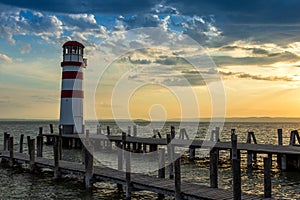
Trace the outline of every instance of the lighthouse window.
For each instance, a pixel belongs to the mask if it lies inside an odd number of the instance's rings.
[[[82,49],[83,48],[79,47],[79,55],[82,55]]]
[[[69,54],[69,47],[65,47],[65,54]]]
[[[72,53],[74,54],[78,54],[78,47],[77,46],[73,46],[72,49]]]

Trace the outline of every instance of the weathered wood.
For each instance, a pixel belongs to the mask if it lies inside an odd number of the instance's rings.
[[[117,149],[118,155],[118,169],[119,171],[123,171],[123,151],[124,153],[122,145],[120,144]],[[123,189],[122,184],[117,184],[117,187],[119,192],[123,191]]]
[[[179,155],[177,159],[176,159],[174,163],[175,173],[175,200],[180,200],[182,199],[181,188],[181,175],[180,162],[181,164],[180,160],[181,160]]]
[[[43,136],[39,134],[37,137],[37,144],[36,142],[37,148],[37,157],[43,157]]]
[[[34,172],[35,168],[35,163],[36,159],[35,154],[35,139],[30,139],[29,142],[28,146],[30,162],[29,165],[30,172]]]
[[[91,145],[90,145],[85,148],[85,186],[87,190],[89,190],[91,189],[93,185],[93,181],[92,180],[94,171],[92,170],[94,169],[93,164],[93,157],[94,147]]]
[[[136,137],[137,137],[137,126],[135,125],[133,125],[133,136]]]
[[[54,132],[53,128],[53,124],[49,124],[50,128],[50,133],[53,134]]]
[[[210,187],[213,188],[218,188],[218,150],[214,148],[212,150],[211,148],[210,155]]]
[[[97,134],[99,134],[97,135],[102,134],[102,132],[101,125],[98,125],[97,128]]]
[[[111,134],[110,129],[109,125],[108,127],[107,125],[107,135],[109,136]]]
[[[126,169],[126,186],[125,188],[126,200],[130,200],[131,198],[132,185],[131,180],[131,152],[127,151],[125,151],[125,155]]]
[[[3,150],[6,151],[9,149],[8,144],[9,136],[10,135],[6,133],[8,132],[4,132],[3,146],[4,147]]]
[[[124,132],[122,132],[122,149],[126,149],[126,133]]]
[[[54,179],[58,179],[61,177],[60,166],[59,168],[59,163],[61,159],[60,157],[61,153],[60,154],[61,149],[60,147],[59,136],[58,138],[57,136],[53,138],[53,144],[54,160]]]
[[[240,200],[241,198],[241,173],[239,155],[240,154],[239,151],[237,149],[237,136],[235,133],[235,129],[232,129],[231,141],[232,151],[232,164],[233,182],[233,192],[234,200]]]
[[[11,167],[13,167],[14,163],[14,137],[10,137],[9,140],[9,150],[10,154],[9,165]]]
[[[131,126],[128,126],[128,136],[131,136]]]
[[[232,161],[232,165],[233,181],[233,194],[234,200],[241,200],[241,175],[240,160],[236,158],[233,158]]]
[[[165,176],[165,149],[163,148],[159,148],[158,155],[158,178],[163,178],[164,180]],[[158,194],[158,199],[164,199],[164,197],[165,195],[161,193]]]
[[[193,147],[189,147],[189,160],[192,161],[195,159],[196,149]]]
[[[220,127],[216,127],[215,132],[215,141],[219,142],[220,140]]]
[[[167,146],[168,162],[169,178],[172,179],[174,178],[173,161],[173,148],[171,142],[171,135],[169,134],[167,134]]]
[[[39,135],[42,135],[43,133],[43,127],[39,127]]]
[[[211,130],[210,139],[210,141],[214,141],[215,131],[216,130]]]
[[[282,129],[278,129],[277,131],[278,135],[278,145],[281,146],[283,145],[283,142]],[[281,154],[278,153],[277,156],[277,165],[279,169],[282,169],[281,163],[282,164],[281,158]]]
[[[171,126],[171,139],[174,139],[175,137],[175,133],[176,135],[175,131],[175,127],[173,126]]]
[[[264,158],[264,197],[267,198],[271,198],[272,189],[271,182],[271,170],[272,162],[270,158],[269,157],[265,157],[267,158]]]
[[[253,155],[252,151],[247,151],[247,168],[250,172],[252,169],[252,161]],[[248,132],[247,139],[247,143],[250,144],[251,144],[251,132]]]
[[[23,146],[24,134],[21,134],[20,136],[19,149],[19,153],[23,153]]]

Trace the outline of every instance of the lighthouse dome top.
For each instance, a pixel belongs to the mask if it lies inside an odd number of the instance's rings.
[[[70,41],[66,42],[63,46],[63,47],[68,46],[76,46],[84,48],[84,45],[79,42],[75,41]]]

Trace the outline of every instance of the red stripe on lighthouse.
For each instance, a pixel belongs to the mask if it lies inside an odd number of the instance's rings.
[[[62,79],[81,79],[82,81],[83,77],[83,73],[82,72],[72,71],[64,71],[62,74]]]
[[[83,91],[79,90],[62,90],[61,93],[61,98],[84,98],[84,94]]]
[[[61,67],[68,66],[73,66],[84,67],[84,66],[83,62],[69,61],[64,61],[62,62],[61,63]]]

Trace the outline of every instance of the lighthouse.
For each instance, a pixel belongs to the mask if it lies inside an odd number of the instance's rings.
[[[84,77],[83,70],[87,65],[87,61],[84,57],[84,45],[76,41],[67,41],[63,46],[63,61],[61,62],[62,72],[61,92],[60,115],[60,126],[62,126],[62,133],[64,134],[83,133],[84,126],[83,105],[84,94],[83,89],[83,79]]]

